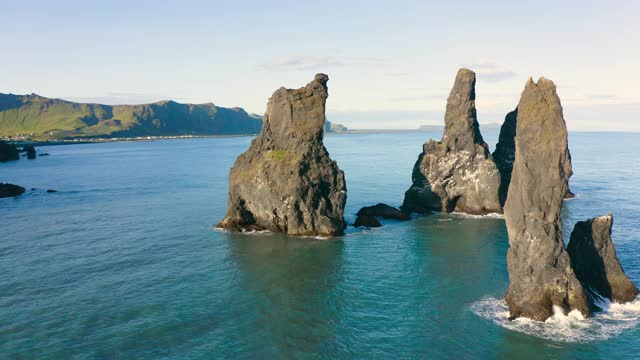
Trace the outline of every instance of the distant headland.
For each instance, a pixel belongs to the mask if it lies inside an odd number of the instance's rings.
[[[106,141],[114,139],[144,140],[145,138],[172,137],[252,135],[260,132],[262,125],[262,116],[248,113],[240,107],[231,108],[219,107],[212,103],[198,104],[179,103],[170,100],[138,105],[109,105],[90,103],[79,103],[63,100],[43,97],[36,94],[24,95],[4,94],[0,93],[0,139],[22,141],[73,140],[91,140],[102,139]],[[344,126],[327,122],[325,132],[343,132],[348,131]]]

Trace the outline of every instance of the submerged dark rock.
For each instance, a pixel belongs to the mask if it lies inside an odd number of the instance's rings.
[[[526,317],[542,321],[553,315],[553,307],[558,306],[566,312],[576,309],[586,316],[590,315],[587,295],[572,269],[568,253],[564,247],[560,214],[571,170],[568,151],[567,131],[560,102],[553,81],[542,78],[536,83],[529,79],[522,94],[518,107],[516,138],[516,148],[511,181],[504,210],[510,245],[507,255],[507,262],[510,282],[506,297],[511,317]]]
[[[358,215],[356,220],[354,223],[354,227],[367,227],[372,228],[377,227],[381,227],[382,225],[379,221],[375,216],[371,215],[359,214],[361,215]]]
[[[19,160],[19,152],[15,145],[14,144],[10,144],[4,141],[0,140],[0,162],[6,162],[8,161]]]
[[[325,120],[325,104],[328,96],[327,87],[328,75],[317,74],[314,80],[305,87],[296,90],[281,88],[274,92],[268,103],[261,133],[253,140],[249,149],[238,157],[229,174],[229,196],[227,214],[218,226],[233,230],[262,229],[287,233],[291,235],[318,235],[329,236],[342,235],[346,226],[343,215],[347,195],[344,174],[330,157],[323,143]]]
[[[512,172],[514,159],[515,159],[515,140],[517,124],[517,114],[517,108],[506,115],[505,120],[500,129],[499,140],[493,153],[493,158],[500,173],[501,180],[499,190],[499,197],[501,206],[504,206],[506,200]]]
[[[52,189],[48,189],[47,192],[48,193],[56,193],[57,191]]]
[[[634,300],[639,293],[637,288],[628,278],[619,262],[611,236],[613,221],[613,216],[609,214],[584,221],[577,222],[571,234],[570,241],[567,248],[575,274],[587,290],[591,289],[600,295],[616,302],[628,302]]]
[[[17,185],[6,183],[0,183],[0,198],[11,197],[19,196],[25,192],[25,188],[22,187]]]
[[[453,212],[453,211],[477,214],[498,213],[502,212],[498,194],[500,185],[500,174],[481,135],[476,116],[475,101],[475,73],[467,69],[460,69],[448,99],[445,117],[445,128],[443,138],[439,141],[431,140],[424,144],[423,149],[414,167],[412,177],[412,185],[406,193],[402,207],[404,211],[422,213],[432,211]]]

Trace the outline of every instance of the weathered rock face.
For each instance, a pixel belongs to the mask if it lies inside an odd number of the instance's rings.
[[[412,185],[406,193],[402,209],[405,211],[422,213],[430,211],[450,212],[455,211],[476,214],[498,213],[502,212],[498,194],[500,185],[500,174],[489,152],[487,144],[483,140],[476,117],[475,100],[475,73],[467,69],[460,69],[457,75],[455,82],[448,99],[445,117],[445,128],[443,138],[439,142],[432,140],[424,144],[423,149],[413,169]]]
[[[0,198],[10,197],[14,197],[22,194],[25,192],[25,188],[22,187],[17,185],[6,183],[0,183]]]
[[[515,157],[510,185],[504,210],[510,245],[507,256],[507,261],[510,283],[506,296],[506,301],[512,317],[522,316],[542,321],[553,315],[553,306],[558,306],[566,312],[576,308],[586,316],[590,314],[586,293],[571,267],[569,256],[564,247],[560,213],[571,169],[567,147],[567,132],[561,105],[552,81],[542,78],[536,83],[529,79],[522,94],[518,107]]]
[[[515,141],[517,122],[517,112],[517,108],[506,115],[505,120],[501,128],[497,145],[495,150],[492,155],[500,173],[501,177],[499,196],[501,205],[504,206],[507,197],[515,155]],[[565,195],[565,199],[574,197],[574,195],[567,186],[567,191]],[[571,169],[571,159],[570,152],[568,152],[569,158],[569,166]],[[569,177],[573,174],[571,170]]]
[[[613,215],[609,215],[597,217],[589,220],[576,223],[567,248],[571,263],[577,277],[586,289],[592,289],[600,295],[617,302],[626,302],[634,300],[638,294],[638,290],[625,274],[617,258],[616,251],[611,239],[611,233],[613,222]]]
[[[576,197],[575,196],[575,194],[570,190],[569,185],[569,178],[573,175],[571,154],[569,149],[567,149],[567,151],[569,162],[569,175],[567,179],[567,189],[564,196],[564,199],[568,199]]]
[[[15,145],[0,140],[0,162],[4,162],[8,161],[19,160],[19,153]]]
[[[499,140],[493,153],[493,158],[500,173],[501,181],[499,189],[499,194],[500,204],[504,206],[507,196],[509,186],[511,179],[511,174],[515,157],[515,141],[517,122],[517,108],[506,115],[505,120],[500,130]]]
[[[322,142],[325,120],[325,105],[327,97],[327,75],[319,74],[307,86],[296,90],[280,88],[270,97],[261,133],[253,140],[249,149],[238,157],[229,175],[229,196],[227,213],[219,227],[235,230],[262,229],[287,233],[291,235],[318,235],[329,236],[342,235],[345,227],[343,215],[347,195],[344,174],[330,157]]]

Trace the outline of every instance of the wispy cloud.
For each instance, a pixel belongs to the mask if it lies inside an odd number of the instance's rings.
[[[482,63],[468,64],[463,66],[466,67],[476,72],[479,78],[485,81],[492,82],[498,82],[514,78],[518,76],[518,74],[502,65],[496,63],[490,62],[480,62]]]
[[[344,57],[322,56],[301,56],[297,57],[292,57],[273,60],[259,65],[258,69],[269,71],[299,71],[322,70],[330,68],[363,66],[370,67],[382,67],[388,65],[388,60],[380,58],[356,58]]]

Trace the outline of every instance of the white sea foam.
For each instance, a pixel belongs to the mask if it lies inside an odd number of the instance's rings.
[[[330,236],[313,235],[309,235],[307,236],[300,236],[300,238],[314,239],[317,240],[328,240],[334,238]]]
[[[571,201],[582,197],[582,195],[577,193],[574,193],[574,197],[562,199],[565,201]]]
[[[465,218],[475,218],[479,219],[486,218],[497,218],[504,219],[504,215],[503,214],[495,213],[491,213],[483,215],[478,215],[470,214],[459,212],[453,212],[449,214],[451,216]]]
[[[582,343],[600,340],[605,340],[618,335],[624,331],[636,327],[640,322],[640,297],[632,302],[622,304],[609,302],[605,299],[599,299],[596,305],[602,308],[602,311],[593,313],[591,318],[586,318],[576,309],[565,315],[560,307],[554,307],[554,315],[544,322],[537,321],[526,318],[518,318],[512,321],[508,320],[509,310],[504,300],[491,297],[486,297],[471,305],[471,311],[477,315],[492,321],[498,325],[511,330],[550,340],[565,342],[577,342]]]
[[[269,230],[250,230],[242,229],[241,234],[250,235],[260,235],[271,234],[273,233]]]
[[[242,230],[238,232],[223,228],[219,227],[213,227],[213,230],[218,232],[229,233],[234,233],[246,235],[251,235],[268,234],[272,232],[268,230],[250,230],[242,229]]]
[[[231,230],[219,227],[213,227],[213,230],[218,232],[229,233],[234,233],[246,235],[257,235],[272,234],[272,232],[268,230],[250,230],[242,229],[240,232],[232,231]]]

